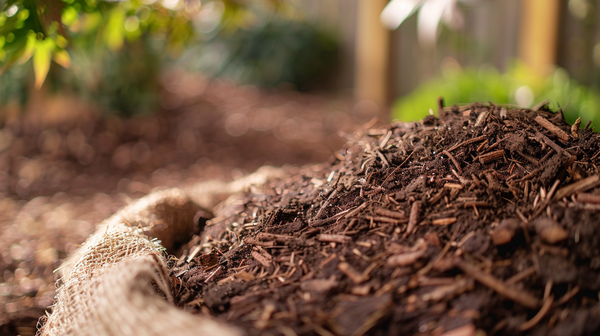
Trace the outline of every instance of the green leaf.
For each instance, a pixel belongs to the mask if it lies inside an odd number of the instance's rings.
[[[119,50],[122,46],[124,42],[124,28],[125,14],[123,10],[119,8],[115,8],[110,14],[105,29],[104,37],[106,42],[109,49],[113,51]]]
[[[51,55],[51,48],[52,40],[48,39],[37,43],[36,44],[35,52],[33,56],[33,62],[35,77],[35,86],[38,90],[41,87],[48,73],[50,67]]]
[[[69,68],[71,63],[71,60],[69,54],[66,50],[62,49],[60,50],[54,51],[52,58],[56,63],[64,67],[65,68]]]

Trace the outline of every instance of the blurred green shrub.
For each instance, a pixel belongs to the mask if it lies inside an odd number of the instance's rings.
[[[557,68],[552,75],[546,78],[539,77],[522,64],[515,63],[504,75],[491,66],[483,66],[478,69],[462,69],[453,62],[443,67],[442,76],[425,83],[420,86],[407,96],[400,98],[394,103],[392,115],[396,120],[411,121],[420,119],[427,115],[430,109],[437,111],[436,98],[442,95],[446,106],[476,102],[516,105],[524,107],[528,107],[550,98],[550,108],[554,110],[567,107],[564,113],[568,122],[573,123],[577,117],[581,117],[584,124],[590,119],[596,125],[600,120],[600,94],[594,90],[579,84],[570,78],[564,69]]]
[[[339,45],[335,35],[320,27],[316,24],[306,20],[287,18],[279,15],[261,20],[259,24],[248,27],[240,27],[233,31],[223,26],[211,40],[188,53],[185,63],[192,68],[212,76],[229,78],[244,83],[254,84],[267,87],[273,87],[283,84],[290,84],[295,88],[301,90],[314,88],[319,80],[326,77],[334,69]]]

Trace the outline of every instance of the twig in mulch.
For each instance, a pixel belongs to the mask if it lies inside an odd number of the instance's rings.
[[[561,299],[556,302],[556,305],[561,305],[567,302],[575,296],[580,290],[579,286],[575,286],[575,287],[565,294]]]
[[[546,119],[541,116],[538,115],[535,119],[536,122],[558,137],[558,138],[564,142],[568,141],[569,139],[569,135],[564,131]]]
[[[391,177],[411,158],[414,153],[414,151],[410,153],[403,162],[399,165],[388,175],[386,177],[381,184],[381,185],[385,185],[385,184],[389,179]]]
[[[208,283],[214,279],[221,274],[222,270],[222,266],[220,266],[214,271],[206,278],[205,283]]]
[[[476,152],[480,152],[487,143],[488,145],[489,140],[487,139],[481,144],[480,145],[476,150]]]
[[[519,180],[522,181],[528,180],[538,175],[540,171],[541,171],[543,167],[540,167],[535,169],[528,174],[524,176],[524,177]]]
[[[536,268],[534,267],[530,267],[518,273],[505,281],[505,284],[510,285],[511,285],[515,284],[528,277],[536,273]]]
[[[457,169],[460,174],[463,172],[461,167],[460,166],[460,165],[453,155],[446,150],[444,150],[443,153],[447,155],[453,163]]]
[[[314,219],[309,222],[309,226],[314,227],[318,227],[326,225],[332,223],[336,221],[340,218],[351,213],[351,211],[347,210],[346,210],[339,213],[324,219]]]
[[[453,146],[446,151],[449,152],[450,152],[455,150],[461,147],[471,144],[481,141],[486,140],[487,138],[487,136],[485,135],[473,138],[466,140],[458,144]]]
[[[485,152],[488,152],[497,147],[509,137],[505,137],[502,139],[497,141],[497,142],[490,146],[486,148]]]
[[[560,183],[560,180],[556,179],[550,190],[542,202],[534,213],[531,218],[534,218],[538,216],[546,207],[552,199],[557,188]]]
[[[537,111],[541,108],[547,105],[550,101],[550,99],[545,99],[545,100],[535,105],[530,109],[533,111]]]
[[[380,139],[379,146],[379,148],[383,149],[387,144],[392,135],[392,130],[388,131],[386,135]]]
[[[384,155],[378,150],[375,150],[375,152],[380,159],[382,160],[383,166],[385,168],[390,167],[390,165],[388,161]]]
[[[330,200],[334,198],[337,194],[338,193],[337,189],[334,189],[331,193],[327,199],[322,205],[318,212],[317,213],[314,218],[318,220],[319,219],[320,219],[322,215],[324,210],[329,204]]]
[[[519,328],[521,331],[525,331],[530,329],[532,328],[539,323],[544,316],[548,313],[551,307],[554,300],[553,296],[551,296],[546,300],[545,300],[543,305],[535,316],[530,320],[522,324]]]
[[[557,200],[564,198],[562,197],[567,197],[575,193],[585,191],[597,186],[600,184],[600,175],[593,175],[584,179],[564,187],[558,190],[554,198]]]
[[[369,204],[366,201],[359,206],[345,214],[344,217],[345,218],[349,218],[353,217],[357,214]]]
[[[542,139],[544,142],[558,153],[562,153],[568,157],[569,159],[572,155],[569,153],[564,149],[539,131],[536,131],[535,135],[540,139]]]
[[[501,295],[514,301],[528,308],[533,309],[539,307],[539,300],[529,293],[525,291],[512,288],[506,285],[506,284],[490,275],[484,273],[477,268],[463,261],[459,261],[456,265],[458,267],[469,276],[486,286],[494,290]]]
[[[246,237],[245,239],[244,237],[244,243],[250,245],[259,246],[267,248],[270,248],[275,246],[275,241],[261,241],[255,238],[250,237]]]
[[[438,201],[444,197],[446,193],[446,189],[441,188],[436,194],[430,198],[427,202],[430,205],[435,205]]]

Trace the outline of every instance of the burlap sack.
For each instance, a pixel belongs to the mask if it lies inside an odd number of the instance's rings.
[[[52,313],[42,318],[43,325],[37,333],[43,336],[74,335],[96,335],[100,336],[133,335],[213,335],[233,336],[242,335],[240,331],[213,321],[209,318],[191,315],[173,305],[171,280],[168,276],[163,249],[171,248],[190,239],[194,229],[193,219],[197,212],[202,209],[200,205],[211,207],[225,196],[242,191],[250,186],[263,184],[268,178],[282,176],[283,170],[268,167],[264,167],[255,173],[231,183],[212,182],[195,185],[185,190],[171,189],[154,193],[132,203],[99,225],[96,233],[89,237],[83,246],[62,265],[62,283],[57,292],[56,302],[52,308]]]

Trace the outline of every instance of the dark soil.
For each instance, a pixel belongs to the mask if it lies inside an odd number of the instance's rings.
[[[477,104],[440,109],[440,118],[429,116],[420,123],[395,123],[383,128],[360,131],[326,163],[302,168],[297,173],[227,201],[201,233],[189,243],[185,254],[170,261],[179,305],[189,311],[210,315],[240,327],[251,335],[411,335],[440,335],[451,331],[453,335],[597,335],[600,331],[600,188],[597,164],[600,153],[600,136],[586,126],[573,132],[560,113]]]

